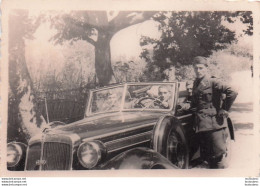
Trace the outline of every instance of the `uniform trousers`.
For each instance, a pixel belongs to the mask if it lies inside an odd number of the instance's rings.
[[[231,153],[226,151],[230,150],[228,149],[230,141],[229,139],[229,135],[228,128],[225,128],[227,127],[215,130],[205,131],[197,133],[199,142],[200,150],[200,155],[202,159],[207,161],[209,164],[210,168],[225,168],[228,166],[227,153]]]

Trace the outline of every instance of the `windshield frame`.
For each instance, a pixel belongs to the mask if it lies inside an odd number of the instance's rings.
[[[174,111],[176,104],[176,99],[178,96],[178,89],[177,91],[178,86],[178,82],[131,82],[129,83],[119,84],[90,90],[89,96],[86,107],[84,116],[86,117],[100,114],[116,112],[131,111],[141,111],[139,112],[146,111],[156,111],[167,112]],[[166,85],[172,85],[173,95],[171,102],[172,101],[173,102],[172,106],[168,109],[164,109],[156,108],[158,109],[150,108],[124,108],[125,103],[125,99],[126,95],[127,87],[132,85],[135,86],[142,86],[149,85],[153,86]],[[119,87],[122,87],[123,89],[120,107],[119,110],[106,111],[102,112],[93,113],[90,111],[92,103],[93,97],[93,93],[96,92],[110,89],[117,88]]]

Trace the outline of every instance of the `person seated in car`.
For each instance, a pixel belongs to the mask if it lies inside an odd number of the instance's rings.
[[[134,96],[131,96],[131,92],[130,94],[129,90],[126,91],[125,99],[124,108],[126,109],[130,109],[135,108],[136,103],[138,99]]]
[[[158,87],[158,98],[159,99],[155,100],[155,105],[158,106],[159,106],[159,108],[167,109],[171,108],[172,104],[171,93],[170,87],[165,85],[162,85]]]
[[[120,109],[120,105],[121,101],[120,103],[121,98],[116,95],[118,94],[114,93],[109,93],[107,99],[108,100],[105,100],[102,106],[101,110],[104,111],[118,110]]]
[[[181,113],[189,110],[191,105],[192,97],[193,81],[187,81],[186,84],[186,90],[188,95],[184,97],[186,98],[181,101],[183,102],[178,103],[177,110],[178,108],[178,113],[181,112]]]

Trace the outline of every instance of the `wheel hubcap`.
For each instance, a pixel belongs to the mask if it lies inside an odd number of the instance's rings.
[[[167,158],[174,164],[180,168],[184,168],[183,167],[185,163],[185,151],[183,143],[182,143],[178,134],[174,132],[171,132],[168,138],[167,143]]]

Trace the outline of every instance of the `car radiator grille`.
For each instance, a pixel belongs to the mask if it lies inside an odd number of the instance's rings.
[[[53,142],[45,142],[43,145],[43,152],[41,152],[41,143],[34,144],[29,147],[28,154],[26,170],[66,170],[70,169],[71,165],[71,158],[72,160],[71,153],[71,148],[69,144]],[[41,157],[42,154],[42,159]]]
[[[27,152],[26,171],[27,170],[39,170],[39,165],[36,164],[36,162],[40,160],[41,154],[41,143],[37,143],[30,145],[30,146]]]

